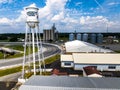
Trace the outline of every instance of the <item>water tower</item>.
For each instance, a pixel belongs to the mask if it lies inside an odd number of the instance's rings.
[[[35,76],[37,74],[35,73],[39,71],[41,75],[42,70],[41,69],[41,62],[43,62],[44,69],[45,69],[44,58],[42,47],[42,44],[39,30],[39,26],[38,11],[39,9],[34,5],[32,5],[26,8],[26,30],[25,37],[24,52],[23,66],[22,75],[23,80],[25,77],[25,73],[28,72],[33,72]],[[26,66],[28,66],[27,70],[26,67]],[[37,64],[35,63],[38,62]],[[36,66],[37,65],[39,66]]]

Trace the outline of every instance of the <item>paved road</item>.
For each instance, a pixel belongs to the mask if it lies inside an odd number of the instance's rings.
[[[19,58],[18,58],[7,60],[0,60],[0,69],[5,68],[12,66],[21,65],[23,60],[23,57]],[[57,46],[49,44],[43,44],[43,47],[46,49],[43,54],[44,54],[44,57],[47,58],[55,54],[57,54],[61,52],[61,51]]]

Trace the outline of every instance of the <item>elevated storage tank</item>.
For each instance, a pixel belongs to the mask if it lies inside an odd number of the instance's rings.
[[[32,28],[35,28],[36,26],[39,22],[38,15],[38,11],[39,9],[34,5],[32,6],[30,6],[26,8],[26,19],[27,17],[26,21],[28,25]]]
[[[91,34],[90,37],[90,42],[92,43],[96,43],[96,34]]]
[[[103,34],[99,33],[98,35],[97,33],[97,42],[98,44],[102,44],[103,40]]]
[[[77,40],[82,40],[82,35],[81,34],[77,34]]]
[[[88,34],[84,33],[82,38],[82,42],[83,41],[87,42],[88,40]]]
[[[72,33],[70,34],[69,35],[69,41],[73,41],[74,39],[74,34]]]

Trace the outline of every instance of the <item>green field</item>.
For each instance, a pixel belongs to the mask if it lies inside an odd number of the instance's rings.
[[[6,46],[4,47],[12,49],[22,51],[22,53],[17,53],[13,55],[7,54],[5,58],[5,59],[9,59],[13,58],[22,57],[23,55],[23,53],[24,49],[22,45],[13,45],[9,46]],[[4,59],[4,54],[0,52],[0,59]],[[28,46],[26,50],[26,55],[28,55]],[[36,53],[37,52],[37,48],[35,48]],[[32,54],[32,50],[31,48],[31,52]]]
[[[18,66],[20,67],[16,67],[3,70],[0,70],[0,77],[3,76],[8,75],[13,73],[20,72],[22,70],[22,66]]]

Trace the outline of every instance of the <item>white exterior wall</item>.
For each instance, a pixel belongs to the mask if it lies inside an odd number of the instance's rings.
[[[108,65],[97,65],[97,70],[104,71],[108,71]]]
[[[111,65],[91,65],[93,64],[89,65],[91,64],[87,65],[75,64],[74,65],[74,70],[83,70],[83,67],[90,66],[97,66],[97,70],[104,71],[120,71],[120,65],[112,65],[117,67],[114,69],[109,69],[109,66],[113,66]]]
[[[74,70],[83,70],[83,67],[89,66],[91,65],[86,65],[74,64]]]
[[[71,62],[65,61],[67,62],[61,62],[61,67],[71,68],[74,67],[74,63],[72,62]],[[70,63],[72,65],[65,65],[65,63]]]
[[[120,65],[119,65],[117,66],[116,67],[116,71],[120,71]]]

